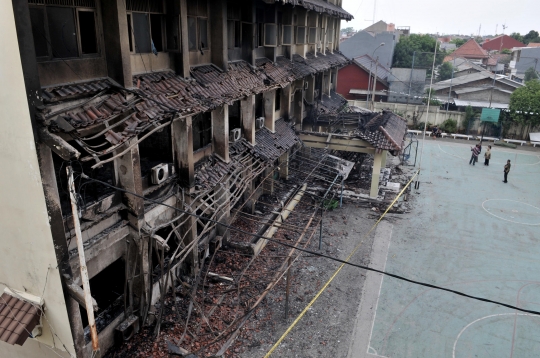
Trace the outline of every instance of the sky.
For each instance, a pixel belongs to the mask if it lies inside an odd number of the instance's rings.
[[[455,0],[449,1],[433,0],[343,0],[343,8],[354,16],[353,20],[348,22],[342,21],[341,28],[352,27],[356,30],[361,30],[372,24],[375,1],[376,1],[375,22],[380,20],[400,26],[410,26],[412,33],[428,33],[474,35],[478,35],[480,26],[480,35],[503,34],[503,24],[506,25],[505,34],[518,32],[523,35],[532,30],[540,31],[540,0],[493,0],[489,1],[467,0]]]

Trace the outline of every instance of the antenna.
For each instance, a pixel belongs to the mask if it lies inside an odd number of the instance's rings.
[[[478,37],[482,36],[481,35],[481,24],[480,24],[478,32]]]
[[[498,28],[498,24],[496,24],[496,26],[495,37],[497,34]]]
[[[373,17],[373,25],[375,21],[376,11],[376,6],[377,0],[374,0],[374,4]]]
[[[503,36],[505,32],[505,29],[509,26],[505,26],[507,25],[505,24],[502,25],[503,31]]]

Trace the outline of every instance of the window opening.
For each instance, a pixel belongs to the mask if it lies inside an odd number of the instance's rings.
[[[241,128],[240,104],[240,101],[236,101],[231,105],[229,107],[229,130],[231,130],[237,128]]]
[[[149,21],[149,14],[145,13],[132,13],[133,20],[133,24],[135,48],[135,52],[140,53],[147,53],[151,52],[150,26]]]
[[[196,2],[188,2],[188,7],[187,11],[188,17],[188,47],[190,51],[201,51],[209,48],[208,34],[207,1],[198,1]]]
[[[51,0],[46,2],[34,0],[30,0],[30,16],[36,56],[49,59],[56,58],[71,58],[80,57],[84,55],[92,55],[98,53],[98,46],[96,25],[95,0],[82,0],[78,1],[70,0]]]
[[[212,128],[211,113],[209,112],[198,114],[198,115],[194,117],[192,126],[193,130],[193,149],[194,151],[202,148],[206,146],[211,143],[212,133]]]
[[[304,26],[297,26],[297,44],[305,44],[306,42],[306,27]]]
[[[264,103],[263,94],[257,94],[255,97],[255,112],[256,118],[263,117],[264,115]]]
[[[256,47],[260,47],[264,46],[264,10],[261,8],[257,8],[256,11],[256,20],[257,26],[256,30],[257,30],[256,38],[257,40]]]
[[[228,4],[228,20],[227,24],[228,38],[228,49],[238,48],[242,46],[241,43],[241,23],[240,21],[241,17],[240,10],[236,5],[235,7],[230,1]]]

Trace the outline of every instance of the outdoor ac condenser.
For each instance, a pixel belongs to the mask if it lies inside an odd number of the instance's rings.
[[[236,128],[232,130],[231,130],[229,134],[229,142],[235,142],[241,139],[241,130],[240,128]]]
[[[256,129],[260,129],[264,127],[264,117],[258,117],[260,118],[256,118],[255,127]]]
[[[169,171],[168,164],[164,163],[163,163],[156,166],[151,169],[151,178],[152,184],[159,184],[168,179],[169,175]]]

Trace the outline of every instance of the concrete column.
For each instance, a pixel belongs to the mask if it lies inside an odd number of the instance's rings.
[[[210,27],[211,31],[210,35],[211,59],[212,63],[226,71],[228,70],[228,53],[227,36],[228,32],[227,25],[227,0],[218,0],[216,1],[212,1],[212,6],[209,19],[211,25]]]
[[[284,119],[288,120],[290,118],[291,108],[291,99],[292,93],[291,88],[291,84],[288,85],[282,89],[281,108],[281,115]]]
[[[279,163],[279,168],[280,178],[287,180],[288,180],[289,170],[289,152],[285,152],[284,154],[280,156]]]
[[[274,189],[273,172],[274,168],[272,166],[271,168],[267,168],[263,173],[265,179],[262,186],[263,188],[263,194],[273,194]]]
[[[104,44],[107,63],[108,76],[123,86],[129,88],[133,87],[132,76],[131,61],[129,47],[129,38],[126,8],[124,0],[101,1]]]
[[[211,112],[212,128],[212,138],[213,152],[225,162],[229,163],[229,130],[228,109],[228,105],[224,105],[223,107],[216,109]]]
[[[242,126],[245,139],[254,145],[256,144],[255,139],[255,95],[251,95],[241,100],[240,104],[241,108],[241,114]]]
[[[303,90],[299,90],[294,93],[294,101],[293,105],[295,106],[294,110],[294,114],[296,118],[296,123],[297,129],[302,129],[303,117],[304,106],[303,97]]]
[[[217,210],[217,221],[225,225],[230,225],[230,195],[229,186],[227,182],[221,182],[216,188],[216,203],[218,206],[222,206],[222,208]],[[216,230],[217,236],[222,236],[224,241],[227,242],[230,236],[230,231],[227,227],[218,224]]]
[[[180,38],[180,53],[173,53],[174,58],[176,74],[185,78],[189,78],[190,76],[189,50],[188,37],[187,5],[187,0],[179,0],[179,15],[175,14],[174,16],[179,16]]]
[[[117,177],[117,185],[126,190],[142,196],[143,195],[140,160],[138,147],[137,145],[125,154],[115,159],[114,164]],[[128,209],[128,219],[130,223],[135,230],[140,230],[144,224],[144,203],[143,199],[134,196],[130,194],[123,194],[123,201]],[[124,150],[128,146],[133,145],[138,138],[133,138],[128,141],[122,146],[114,152],[116,154]]]
[[[185,237],[184,242],[187,245],[191,243],[196,240],[197,236],[197,219],[193,216],[189,216],[185,223],[181,228],[181,233],[182,237]],[[198,273],[199,267],[199,260],[198,245],[195,246],[186,260],[190,268],[191,274],[194,275]],[[184,196],[184,209],[188,212],[193,213],[191,208],[193,204],[192,198],[187,192]]]
[[[314,101],[315,81],[315,77],[313,76],[308,76],[305,80],[307,81],[308,85],[308,87],[305,93],[305,97],[308,102],[311,103]]]
[[[276,90],[272,90],[267,92],[263,93],[264,103],[265,123],[265,127],[274,133],[275,131],[275,96]]]
[[[178,176],[178,181],[181,186],[187,188],[191,188],[195,185],[194,174],[193,143],[193,136],[192,117],[188,117],[186,118],[178,118],[173,121],[171,130],[173,151],[175,160],[174,160]]]
[[[375,199],[378,195],[379,184],[380,174],[382,164],[383,152],[377,151],[374,155],[374,161],[373,165],[372,178],[370,192],[370,197]]]
[[[388,150],[387,152],[386,150],[382,152],[382,157],[381,168],[385,168],[386,166],[387,158],[388,154]]]

